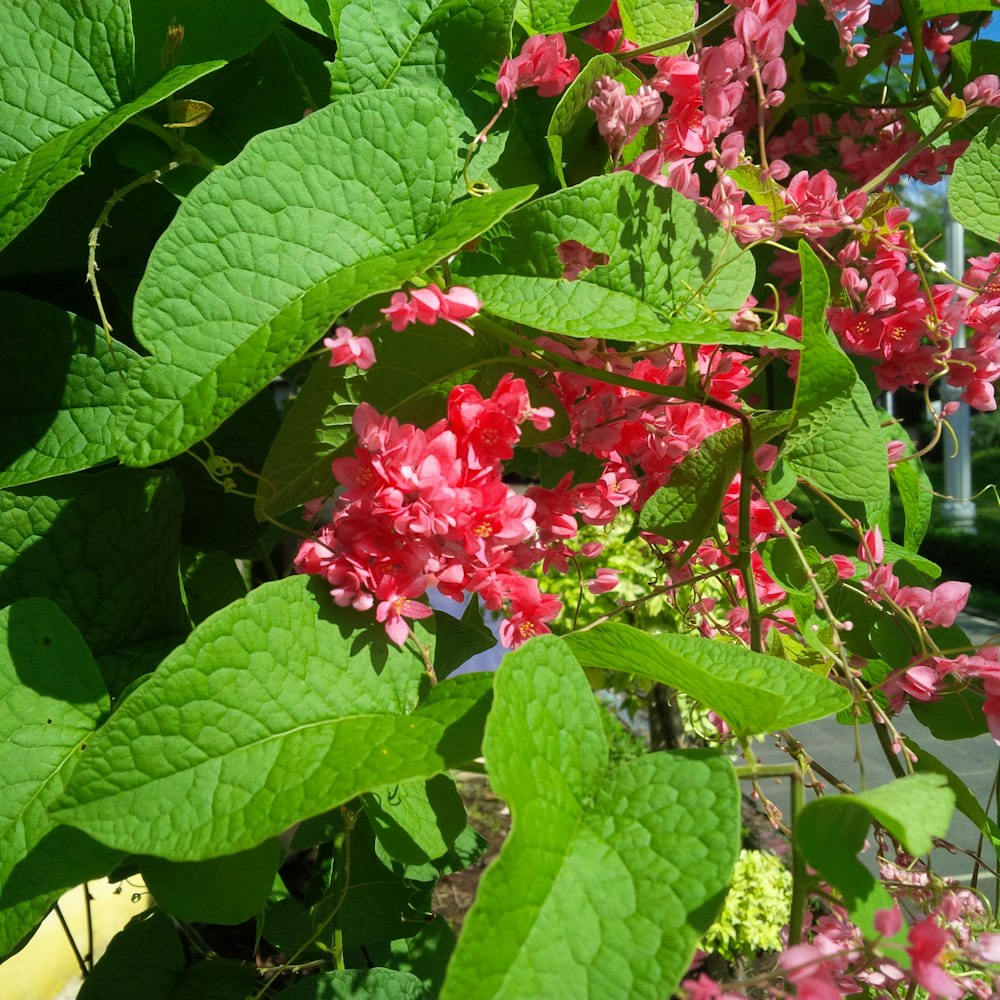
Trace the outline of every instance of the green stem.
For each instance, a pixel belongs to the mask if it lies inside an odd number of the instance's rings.
[[[767,765],[755,763],[745,766],[739,766],[734,769],[739,780],[751,780],[792,776],[801,774],[801,769],[795,763]]]
[[[736,15],[736,8],[732,6],[726,6],[723,10],[699,25],[688,31],[675,36],[652,43],[643,47],[620,51],[613,53],[614,57],[622,61],[626,61],[642,55],[650,54],[660,50],[698,40]]]
[[[789,945],[801,943],[805,906],[807,873],[805,861],[796,842],[796,830],[801,812],[804,806],[804,775],[801,768],[796,768],[791,785],[792,872],[793,878],[792,896],[789,923]]]
[[[55,903],[54,910],[72,950],[83,977],[87,976],[89,971],[58,903]]]

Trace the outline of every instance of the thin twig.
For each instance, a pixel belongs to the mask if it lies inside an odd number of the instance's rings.
[[[106,202],[88,238],[88,257],[87,280],[91,287],[108,345],[110,350],[113,345],[111,335],[112,327],[107,317],[96,277],[99,268],[96,259],[100,231],[107,224],[111,211],[122,199],[142,185],[159,181],[162,176],[189,161],[181,159],[171,161],[163,167],[154,170],[135,179],[122,188],[115,191]],[[112,350],[112,356],[119,374],[125,377]]]
[[[89,972],[88,968],[82,956],[58,903],[54,905],[54,910],[60,923],[81,971],[82,976],[86,977]]]

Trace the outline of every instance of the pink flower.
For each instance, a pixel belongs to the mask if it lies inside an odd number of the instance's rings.
[[[563,278],[570,281],[576,280],[584,270],[590,270],[597,266],[609,264],[608,254],[596,252],[575,240],[568,240],[558,244],[557,251],[560,262],[564,265]]]
[[[965,86],[963,93],[963,98],[967,104],[974,104],[978,106],[1000,107],[1000,78],[994,74],[986,74],[978,77]]]
[[[595,578],[587,581],[586,586],[589,592],[594,595],[598,595],[609,592],[617,587],[619,583],[618,575],[620,571],[604,567],[596,569]]]
[[[474,330],[462,321],[478,312],[482,307],[482,303],[472,290],[463,286],[454,286],[446,293],[433,284],[423,288],[413,289],[410,293],[398,292],[392,296],[389,306],[380,311],[390,320],[393,331],[399,332],[416,321],[426,325],[435,325],[439,318],[461,329],[470,335],[474,335]]]
[[[504,106],[516,97],[516,91],[530,87],[536,87],[540,97],[558,96],[579,74],[579,62],[576,56],[568,56],[562,33],[550,36],[536,35],[527,39],[517,57],[505,59],[499,71],[496,88]]]
[[[410,599],[424,593],[424,584],[418,580],[398,589],[396,580],[386,576],[376,590],[375,595],[380,601],[376,609],[376,620],[384,623],[387,637],[398,646],[403,646],[411,633],[405,619],[423,619],[431,616],[433,612],[429,606]]]
[[[376,360],[373,345],[369,338],[361,336],[356,337],[348,327],[340,326],[335,329],[335,338],[324,338],[323,345],[331,350],[330,366],[335,366],[356,364],[359,369],[366,370],[372,366]]]
[[[913,611],[921,621],[932,626],[949,627],[954,624],[958,614],[966,605],[971,589],[971,584],[954,581],[948,581],[935,587],[933,591],[918,587],[901,587],[894,600],[902,607]]]
[[[933,914],[911,927],[909,934],[910,943],[907,949],[912,961],[911,974],[914,981],[929,991],[932,1000],[942,996],[948,1000],[959,1000],[963,995],[963,990],[955,980],[943,969],[942,964],[945,949],[951,942],[951,935],[938,925]]]

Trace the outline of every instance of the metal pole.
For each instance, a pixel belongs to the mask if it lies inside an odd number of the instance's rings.
[[[945,524],[973,535],[976,531],[976,505],[970,498],[973,493],[972,475],[970,410],[967,404],[960,403],[959,408],[948,420],[954,432],[955,440],[946,432],[943,438],[944,452],[944,492],[950,499],[943,501],[941,511]],[[944,220],[945,228],[946,262],[949,273],[954,276],[961,276],[966,268],[964,249],[964,227],[952,217],[946,199]],[[939,383],[942,403],[958,400],[962,391],[943,380]],[[953,347],[966,347],[966,329],[961,325],[953,337]]]

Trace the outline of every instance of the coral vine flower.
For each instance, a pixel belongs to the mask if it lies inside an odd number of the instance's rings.
[[[540,97],[558,96],[579,74],[579,62],[576,56],[568,56],[562,33],[549,36],[538,35],[528,38],[517,57],[505,59],[499,71],[496,88],[504,107],[516,97],[516,91],[530,87],[536,87]]]
[[[341,326],[335,329],[335,338],[324,338],[323,345],[331,350],[330,366],[339,366],[356,364],[359,369],[366,370],[376,362],[373,344],[369,338],[361,336],[355,336],[349,328]]]
[[[473,329],[462,321],[472,316],[482,308],[482,302],[471,289],[463,286],[454,286],[446,293],[437,286],[432,284],[424,288],[413,289],[409,293],[397,292],[392,296],[389,306],[380,311],[390,320],[393,331],[399,332],[415,322],[434,326],[439,318],[457,327],[470,335],[474,334]]]

